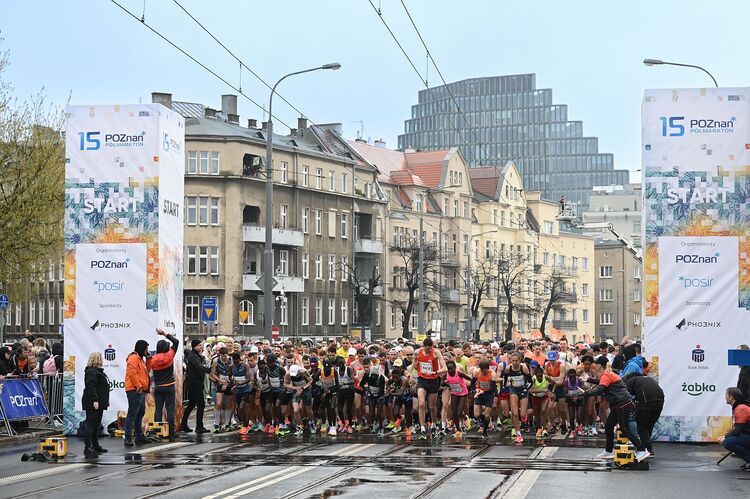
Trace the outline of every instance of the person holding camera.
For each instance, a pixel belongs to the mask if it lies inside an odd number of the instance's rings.
[[[93,352],[88,360],[84,376],[84,389],[82,397],[82,407],[86,414],[84,436],[85,441],[84,454],[85,458],[95,458],[98,454],[108,452],[99,443],[98,438],[99,428],[101,424],[103,413],[109,406],[109,380],[103,369],[103,361],[101,352]]]

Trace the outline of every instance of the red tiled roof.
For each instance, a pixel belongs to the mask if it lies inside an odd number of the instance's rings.
[[[407,208],[411,208],[411,200],[404,190],[400,188],[398,188],[399,193],[401,198],[402,205]]]
[[[497,191],[499,182],[502,180],[502,168],[498,166],[493,167],[489,167],[469,168],[468,171],[472,187],[474,190],[491,198],[495,198]]]

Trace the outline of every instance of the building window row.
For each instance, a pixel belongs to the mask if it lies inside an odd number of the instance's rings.
[[[207,196],[186,196],[185,207],[186,205],[185,220],[185,224],[189,226],[196,226],[194,225],[207,226],[209,225],[216,226],[220,225],[220,198]]]
[[[186,173],[190,175],[219,175],[220,169],[220,153],[217,151],[188,151],[186,169]]]
[[[206,275],[219,276],[219,247],[215,246],[186,246],[187,263],[186,267],[188,275]]]

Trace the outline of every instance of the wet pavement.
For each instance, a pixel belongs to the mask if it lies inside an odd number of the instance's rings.
[[[119,440],[101,439],[110,452],[90,461],[83,458],[81,439],[70,438],[68,456],[56,464],[19,461],[21,454],[35,449],[27,442],[0,448],[0,497],[100,498],[167,497],[221,499],[244,497],[315,498],[369,496],[380,498],[499,497],[534,498],[594,496],[598,498],[637,496],[750,498],[750,473],[739,472],[740,461],[731,457],[717,467],[716,463],[724,454],[718,445],[656,444],[650,471],[630,471],[613,468],[609,463],[594,459],[604,443],[598,438],[563,439],[560,435],[544,440],[527,439],[524,445],[514,445],[506,435],[493,433],[487,441],[473,433],[461,439],[449,438],[406,441],[403,436],[358,434],[333,437],[318,435],[276,437],[257,433],[242,437],[235,433],[215,435],[188,434],[175,443],[158,443],[126,449]]]

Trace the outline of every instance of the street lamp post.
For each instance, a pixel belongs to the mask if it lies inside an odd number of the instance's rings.
[[[266,146],[266,198],[264,265],[264,281],[263,285],[264,305],[264,335],[267,340],[272,340],[272,327],[274,311],[273,286],[273,248],[272,244],[273,212],[273,178],[272,145],[273,126],[272,103],[276,88],[283,80],[291,76],[321,70],[338,70],[342,66],[338,63],[332,63],[317,67],[290,73],[279,79],[273,87],[269,99]]]
[[[472,329],[471,324],[472,320],[471,307],[471,290],[472,288],[471,283],[472,279],[471,272],[471,264],[472,240],[475,238],[486,234],[499,232],[496,229],[469,236],[467,242],[468,245],[467,250],[467,261],[466,288],[467,297],[466,320],[465,335],[467,342],[471,337],[471,333]]]
[[[687,64],[670,62],[654,59],[644,59],[643,62],[646,66],[665,65],[678,66],[682,67],[686,67],[698,69],[702,71],[708,75],[712,80],[715,86],[718,88],[718,84],[716,80],[711,73],[704,68],[696,65]]]

